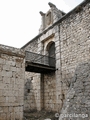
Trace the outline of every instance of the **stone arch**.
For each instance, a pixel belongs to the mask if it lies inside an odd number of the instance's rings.
[[[47,44],[46,49],[47,55],[49,56],[48,61],[48,63],[50,66],[55,65],[55,58],[54,60],[55,56],[55,42],[53,41],[51,41]]]
[[[52,57],[56,58],[55,57],[55,42],[54,41],[50,41],[47,45],[46,50],[47,51],[49,56]]]

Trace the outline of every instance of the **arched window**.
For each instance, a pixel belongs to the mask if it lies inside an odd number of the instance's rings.
[[[55,44],[52,40],[51,42],[49,42],[47,46],[47,50],[49,57],[49,58],[48,62],[50,66],[55,66]]]
[[[50,57],[56,58],[55,57],[55,43],[53,41],[49,47],[49,51],[48,52]]]

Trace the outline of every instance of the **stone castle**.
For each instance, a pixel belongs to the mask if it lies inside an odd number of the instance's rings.
[[[42,21],[39,31],[39,33],[36,37],[31,40],[20,49],[2,45],[0,45],[0,120],[23,120],[23,115],[24,111],[37,110],[39,111],[43,109],[47,111],[53,111],[61,113],[59,120],[83,120],[80,116],[74,118],[70,117],[62,117],[61,114],[83,114],[88,116],[83,119],[90,120],[90,62],[90,0],[84,0],[83,2],[67,14],[60,10],[53,4],[49,2],[50,10],[46,13],[40,12],[41,17]]]

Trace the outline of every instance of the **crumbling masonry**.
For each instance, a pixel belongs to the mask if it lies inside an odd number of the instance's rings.
[[[89,120],[90,118],[90,0],[85,0],[81,4],[67,14],[57,9],[55,5],[49,2],[50,10],[46,13],[40,12],[41,18],[42,18],[42,22],[39,30],[39,34],[20,49],[0,45],[0,120],[23,120],[23,111],[40,110],[44,109],[47,111],[55,111],[61,114],[85,114],[89,115],[84,119]],[[59,120],[69,120],[68,117],[64,118],[60,115]],[[75,118],[69,118],[71,119],[80,120],[83,118],[77,117]]]

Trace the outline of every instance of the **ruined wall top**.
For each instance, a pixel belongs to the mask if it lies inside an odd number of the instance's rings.
[[[40,27],[39,32],[40,33],[48,27],[57,21],[64,15],[65,15],[65,13],[59,10],[53,3],[49,2],[48,4],[50,7],[50,9],[45,13],[44,14],[41,10],[40,13],[40,14],[42,18],[42,22]]]
[[[25,56],[25,52],[21,49],[16,48],[8,46],[7,46],[0,44],[0,53],[6,54],[12,56],[16,56],[24,58]]]

